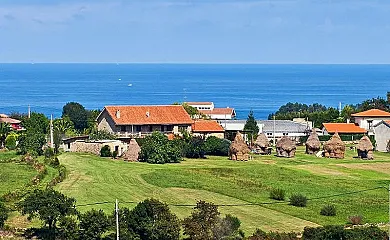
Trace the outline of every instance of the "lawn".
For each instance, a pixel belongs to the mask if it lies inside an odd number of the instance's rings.
[[[249,233],[256,229],[286,231],[300,231],[305,226],[311,226],[331,224],[345,224],[350,215],[363,215],[365,222],[373,223],[386,222],[388,215],[388,193],[386,189],[382,189],[308,201],[307,208],[299,208],[282,203],[248,206],[239,204],[276,202],[269,199],[269,193],[272,188],[284,188],[288,197],[293,193],[301,193],[310,198],[315,198],[386,186],[390,183],[390,154],[376,153],[374,161],[366,161],[352,158],[354,152],[348,151],[344,160],[323,159],[303,154],[303,148],[299,148],[295,159],[283,159],[272,156],[255,156],[252,161],[244,162],[231,161],[223,157],[211,157],[201,160],[188,159],[178,164],[154,165],[143,163],[129,163],[118,160],[106,159],[86,154],[66,153],[60,156],[61,163],[65,165],[69,172],[67,179],[56,188],[68,195],[76,198],[81,212],[93,208],[100,208],[112,213],[114,200],[118,199],[122,207],[132,207],[138,202],[148,198],[157,198],[171,205],[172,210],[182,219],[191,212],[191,206],[173,206],[180,205],[194,204],[199,200],[211,201],[217,204],[234,204],[239,206],[220,206],[222,214],[232,213],[241,219],[244,230]],[[326,217],[319,214],[321,207],[327,203],[336,205],[337,217]],[[108,201],[110,203],[95,204]]]

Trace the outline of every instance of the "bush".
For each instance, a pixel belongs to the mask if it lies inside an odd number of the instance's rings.
[[[357,227],[350,229],[345,230],[345,239],[350,240],[357,240],[355,239],[362,240],[381,240],[388,239],[387,237],[387,233],[376,226],[371,226],[367,227]]]
[[[118,151],[114,151],[112,154],[112,156],[115,160],[118,155]]]
[[[46,142],[46,138],[45,135],[37,132],[31,132],[27,131],[27,132],[19,136],[19,142],[18,146],[19,150],[19,154],[23,155],[27,153],[31,153],[33,155],[42,155],[43,153],[42,147],[43,147]]]
[[[4,227],[4,224],[8,217],[8,210],[5,206],[3,202],[0,201],[0,229]]]
[[[51,147],[47,147],[44,152],[44,155],[46,159],[50,159],[54,157],[55,153],[54,155],[54,151]]]
[[[9,150],[15,150],[17,146],[17,135],[12,133],[8,135],[5,140],[5,147]]]
[[[270,193],[270,198],[276,200],[283,201],[285,198],[285,191],[282,189],[276,188],[278,189],[272,189]]]
[[[211,136],[207,138],[205,142],[205,149],[206,155],[224,156],[228,156],[228,153],[231,142],[229,140],[225,139],[221,139],[214,136]]]
[[[204,144],[204,140],[202,138],[198,137],[191,137],[188,142],[184,146],[184,152],[186,157],[189,158],[204,158],[205,154]]]
[[[108,217],[104,212],[103,210],[95,210],[93,209],[91,210],[79,215],[80,225],[80,239],[90,240],[101,239],[101,236],[109,229],[110,223]]]
[[[257,229],[253,235],[248,238],[248,240],[298,240],[297,234],[292,232],[291,233],[287,233],[271,232],[267,233],[259,229]]]
[[[336,207],[333,205],[326,205],[321,209],[320,214],[324,216],[336,216]]]
[[[108,145],[104,145],[101,149],[100,152],[100,156],[103,157],[111,157],[112,155],[110,147]]]
[[[353,225],[361,225],[363,222],[363,216],[359,215],[354,215],[356,216],[351,216],[347,219],[349,219],[349,223],[351,223]]]
[[[50,161],[49,165],[54,168],[58,168],[60,164],[59,159],[56,157]]]
[[[145,137],[144,143],[141,147],[141,151],[139,155],[140,162],[141,161],[155,164],[174,163],[180,162],[182,158],[182,154],[180,148],[175,145],[173,141],[169,141],[167,136],[160,132],[153,132],[152,135]]]
[[[298,207],[306,207],[307,203],[307,199],[306,196],[305,196],[301,194],[293,194],[292,196],[291,194],[290,201],[290,205],[292,205]]]
[[[376,226],[361,227],[349,229],[344,229],[344,226],[326,226],[322,227],[318,227],[314,228],[310,227],[305,227],[302,238],[306,240],[332,240],[336,239],[353,240],[382,240],[387,239],[387,233]]]

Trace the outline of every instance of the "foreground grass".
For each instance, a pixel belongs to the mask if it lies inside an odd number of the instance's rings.
[[[239,217],[242,222],[244,230],[251,234],[257,227],[265,230],[290,231],[301,231],[303,227],[330,224],[345,224],[349,215],[363,215],[366,222],[373,223],[386,222],[388,206],[388,192],[382,189],[309,201],[307,208],[297,208],[284,203],[245,206],[241,204],[272,202],[269,198],[269,193],[272,188],[282,188],[286,190],[287,197],[293,193],[301,193],[311,198],[340,194],[388,185],[390,181],[390,155],[377,152],[375,161],[365,161],[352,158],[354,152],[348,151],[345,160],[321,159],[303,154],[303,148],[299,148],[295,159],[282,159],[271,156],[257,156],[250,162],[235,162],[223,157],[211,157],[205,160],[186,160],[179,164],[153,165],[142,163],[129,163],[118,160],[105,159],[87,154],[66,153],[60,156],[61,163],[65,165],[69,172],[68,178],[57,187],[62,192],[77,199],[79,210],[83,211],[93,208],[103,208],[108,214],[112,212],[115,199],[119,200],[122,207],[133,207],[138,202],[148,198],[156,198],[170,204],[171,209],[181,218],[190,214],[192,207],[173,205],[194,204],[199,200],[211,201],[217,204],[234,204],[237,206],[221,206],[220,209],[223,214],[231,213]],[[321,207],[328,203],[336,205],[337,217],[324,217],[319,214]],[[95,204],[108,201],[109,203]]]

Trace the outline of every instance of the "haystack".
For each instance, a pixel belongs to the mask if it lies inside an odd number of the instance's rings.
[[[337,132],[336,132],[329,141],[325,142],[323,148],[324,152],[324,156],[328,158],[336,158],[340,159],[344,158],[345,150],[345,144],[341,139]]]
[[[373,152],[374,148],[368,136],[363,136],[360,140],[357,146],[358,157],[363,159],[367,159],[371,160],[375,158],[374,157]]]
[[[314,130],[308,138],[305,145],[306,145],[306,154],[314,154],[314,155],[318,153],[319,152],[321,147],[321,143],[317,134]]]
[[[295,156],[296,149],[296,145],[295,144],[289,137],[285,136],[284,136],[277,142],[276,147],[277,156],[280,157],[285,157],[290,158]]]
[[[270,146],[268,139],[264,133],[260,133],[262,134],[259,134],[255,142],[254,143],[254,148],[255,148],[257,153],[262,154],[266,154],[269,146]]]
[[[242,133],[237,132],[236,136],[234,140],[231,144],[229,148],[229,156],[231,160],[249,160],[249,156],[250,150],[246,144],[241,134]]]
[[[131,139],[129,144],[128,145],[128,150],[124,153],[122,157],[127,161],[133,161],[131,162],[138,161],[139,153],[141,150],[140,146],[138,144],[135,139]]]

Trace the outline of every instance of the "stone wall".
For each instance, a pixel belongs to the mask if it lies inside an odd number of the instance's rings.
[[[108,145],[110,148],[111,152],[116,151],[114,150],[118,151],[118,156],[120,156],[125,152],[127,151],[128,146],[126,143],[119,141],[111,141],[103,142],[105,141],[93,142],[77,141],[70,144],[70,148],[69,151],[72,152],[78,152],[89,153],[97,155],[100,155],[100,151],[103,146]]]

